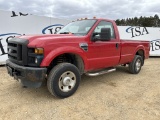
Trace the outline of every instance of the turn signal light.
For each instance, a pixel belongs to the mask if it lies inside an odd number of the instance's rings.
[[[35,49],[34,53],[37,54],[43,54],[44,52],[43,48],[35,48]]]

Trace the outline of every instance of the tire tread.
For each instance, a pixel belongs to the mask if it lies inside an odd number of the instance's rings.
[[[135,56],[133,60],[129,65],[129,72],[133,74],[138,74],[139,73],[141,69],[141,67],[139,71],[136,71],[135,68],[135,64],[137,59],[140,59],[141,61],[141,66],[142,68],[143,61],[142,57],[139,55],[135,55]]]

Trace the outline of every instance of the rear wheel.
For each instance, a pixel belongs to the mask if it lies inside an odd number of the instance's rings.
[[[68,63],[62,63],[60,64],[59,64],[52,69],[49,75],[47,82],[47,86],[50,93],[55,96],[62,98],[68,97],[75,93],[75,92],[77,89],[79,85],[81,77],[79,71],[77,67],[72,64]]]
[[[133,60],[129,65],[129,69],[130,73],[134,74],[138,74],[140,72],[143,62],[143,60],[141,56],[139,55],[135,55],[135,56]]]

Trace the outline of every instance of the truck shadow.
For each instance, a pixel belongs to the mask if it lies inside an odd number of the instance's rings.
[[[160,58],[160,56],[151,56],[148,58]]]
[[[92,88],[93,86],[96,87],[96,86],[98,87],[102,85],[104,85],[112,87],[117,87],[117,81],[119,81],[119,76],[121,75],[130,74],[127,68],[120,66],[118,67],[117,67],[115,72],[113,72],[105,74],[98,76],[92,77],[84,75],[82,77],[80,87],[81,85],[82,89],[90,87]]]
[[[5,65],[0,65],[0,67],[5,67]]]

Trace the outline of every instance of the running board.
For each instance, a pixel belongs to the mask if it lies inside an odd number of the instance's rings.
[[[84,73],[88,76],[92,76],[92,77],[101,75],[112,72],[116,71],[116,68],[112,68],[108,69],[105,69],[100,71],[90,72]]]

